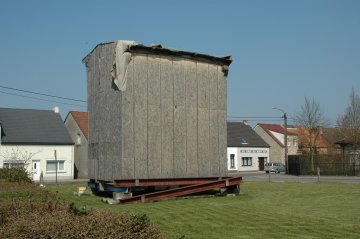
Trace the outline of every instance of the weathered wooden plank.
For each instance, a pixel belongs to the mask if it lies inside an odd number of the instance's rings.
[[[162,57],[160,62],[161,66],[161,123],[162,127],[161,138],[161,156],[162,162],[161,166],[162,174],[161,172],[162,177],[169,178],[173,177],[174,173],[174,161],[173,148],[174,138],[173,129],[174,125],[173,98],[173,90],[174,83],[173,76],[172,57]]]
[[[135,178],[148,178],[147,165],[147,114],[148,116],[147,107],[147,83],[147,55],[133,55],[134,69],[134,129],[135,156]]]
[[[184,62],[184,69],[186,85],[186,107],[189,108],[197,108],[198,106],[198,82],[196,78],[196,62],[192,61],[188,61]]]
[[[199,108],[198,111],[198,162],[198,166],[199,176],[205,177],[210,176],[210,172],[209,151],[209,110],[206,108]]]
[[[186,82],[185,75],[185,60],[182,58],[174,58],[173,61],[173,65],[174,85],[174,107],[181,106],[185,106],[186,100],[186,87],[185,80]]]
[[[218,118],[219,120],[219,156],[220,160],[219,165],[219,171],[221,175],[226,176],[227,174],[227,82],[223,72],[220,66],[218,68],[218,98],[219,108],[218,112],[219,112]]]
[[[186,177],[186,116],[186,110],[185,106],[186,100],[186,86],[185,81],[184,62],[184,58],[180,58],[173,61],[174,88],[174,177]]]
[[[219,110],[218,118],[219,120],[219,173],[222,177],[227,175],[227,124],[226,111],[224,110]]]
[[[135,175],[134,174],[134,160],[135,156],[134,152],[135,148],[134,139],[134,98],[133,75],[133,60],[128,64],[126,76],[127,80],[127,86],[126,90],[122,94],[122,105],[121,110],[122,120],[121,129],[122,127],[121,142],[121,147],[122,151],[121,160],[121,178],[126,179],[126,178],[133,179]]]
[[[177,106],[174,110],[174,176],[177,177],[186,177],[187,168],[186,151],[186,111],[185,106]]]
[[[218,117],[218,111],[216,110],[210,110],[209,129],[209,155],[210,171],[210,175],[215,176],[221,176],[219,173],[219,165],[220,161],[219,154],[219,138]]]
[[[104,55],[104,48],[98,48],[97,51],[97,80],[96,78],[97,83],[96,87],[97,89],[96,94],[97,92],[97,99],[95,103],[95,126],[96,142],[98,142],[97,147],[97,155],[98,165],[97,163],[98,171],[98,177],[101,179],[105,179],[105,174],[106,170],[104,150],[103,142],[105,125],[102,122],[102,117],[104,114],[104,110],[101,106],[105,104],[104,84],[103,73],[104,72],[103,68],[105,67],[104,62],[102,58]]]
[[[185,84],[186,84],[185,92],[186,98],[186,151],[187,169],[186,169],[188,177],[198,177],[198,107],[197,103],[198,97],[197,98],[198,90],[198,82],[196,78],[196,62],[192,61],[185,61],[184,64]]]
[[[157,178],[161,177],[161,126],[160,124],[161,120],[160,113],[160,109],[159,105],[149,105],[148,108],[148,172],[149,178]]]
[[[158,57],[148,55],[148,104],[151,105],[156,105],[160,107],[160,58]]]
[[[161,178],[161,126],[160,121],[161,123],[160,92],[160,61],[159,57],[148,56],[148,174],[149,178]]]
[[[105,173],[104,167],[105,162],[103,152],[103,147],[102,143],[98,143],[98,148],[97,165],[97,170],[98,178],[104,180],[105,178],[104,171]]]
[[[219,172],[219,142],[218,113],[217,108],[218,110],[218,66],[213,64],[209,64],[209,74],[208,72],[209,80],[209,99],[209,110],[210,108],[209,115],[209,152],[210,174],[212,176],[221,176]]]
[[[209,64],[209,97],[210,99],[209,108],[213,110],[218,109],[218,80],[217,75],[218,71],[218,67],[217,65]]]
[[[107,141],[112,142],[121,142],[121,105],[122,107],[121,99],[122,91],[118,90],[112,79],[111,73],[113,56],[115,49],[115,44],[107,44],[107,50],[106,61],[107,61],[105,74],[105,78],[107,83],[106,90],[107,88],[107,115],[109,116],[108,120],[109,124],[107,133]]]
[[[114,128],[116,128],[114,117],[119,110],[120,112],[121,106],[119,105],[114,105],[113,100],[117,98],[112,87],[111,69],[112,61],[112,56],[111,54],[112,44],[107,44],[102,48],[101,61],[102,68],[101,71],[101,82],[103,95],[102,110],[102,114],[101,118],[102,122],[107,122],[107,124],[102,123],[102,135],[101,139],[102,144],[103,160],[105,160],[103,168],[104,172],[103,172],[105,180],[112,180],[113,172],[113,165],[112,161],[117,149],[116,148],[116,143],[114,135]]]
[[[221,69],[222,69],[220,65],[218,68],[218,109],[222,110],[226,110],[227,108],[227,83],[226,78],[224,75],[224,74]]]
[[[93,62],[94,57],[92,54],[88,59],[88,61],[86,65],[87,77],[87,92],[88,112],[88,119],[92,119],[92,110],[90,110],[93,104],[93,92],[92,94],[93,86],[93,81],[94,75],[93,77],[94,67],[94,60]],[[91,150],[92,146],[89,144],[92,143],[92,139],[90,136],[88,139],[89,150],[88,157],[88,177],[91,178],[95,178],[94,167],[94,162],[93,155]],[[88,120],[88,126],[89,132],[91,128],[92,130],[92,124],[93,120]]]
[[[123,157],[121,161],[121,175],[120,179],[134,179],[135,177],[134,169],[135,165],[134,163],[134,159],[133,157],[129,158]]]
[[[94,179],[95,177],[95,167],[94,163],[95,165],[94,154],[94,149],[93,145],[89,143],[88,160],[88,176],[90,179]]]
[[[113,142],[104,142],[103,145],[103,156],[104,158],[103,179],[108,180],[113,180],[113,161],[112,163],[114,151],[116,150],[116,144]]]
[[[189,108],[191,107],[187,108],[186,117],[186,140],[187,144],[186,151],[186,156],[187,164],[186,162],[187,170],[187,176],[190,177],[198,177],[198,128],[197,119],[198,115],[197,108]]]
[[[161,178],[161,141],[160,108],[157,106],[149,105],[148,112],[148,168],[148,174],[149,178]]]
[[[97,49],[93,52],[94,58],[94,72],[92,81],[93,87],[93,93],[92,91],[93,97],[93,101],[90,110],[92,117],[92,122],[93,124],[91,129],[90,130],[92,134],[92,138],[93,142],[98,142],[99,137],[98,134],[97,127],[99,123],[98,122],[98,118],[97,116],[98,112],[98,108],[100,97],[99,83],[100,79],[100,74],[99,67],[100,69],[99,62],[99,53]]]
[[[207,64],[199,62],[197,64],[197,72],[196,74],[198,82],[198,107],[201,108],[209,108],[209,98],[210,90],[209,86],[208,69],[208,64]]]

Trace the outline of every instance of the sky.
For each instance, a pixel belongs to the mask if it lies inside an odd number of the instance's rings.
[[[349,103],[349,95],[353,87],[358,95],[360,88],[360,0],[221,0],[214,0],[112,1],[72,0],[52,1],[0,0],[0,107],[49,110],[58,105],[63,120],[69,111],[86,111],[87,88],[86,81],[86,70],[82,60],[97,44],[115,40],[133,40],[144,45],[161,44],[167,47],[217,56],[231,55],[233,59],[227,80],[228,94],[228,120],[247,120],[253,125],[257,123],[281,123],[282,112],[271,108],[276,107],[287,113],[290,125],[295,115],[299,113],[306,97],[318,102],[328,122],[334,126],[337,117],[342,114]],[[23,92],[27,91],[79,100],[74,101]]]

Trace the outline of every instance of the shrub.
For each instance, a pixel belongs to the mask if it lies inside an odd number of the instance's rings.
[[[31,180],[29,177],[29,175],[25,169],[21,168],[0,168],[0,179],[1,181],[16,182],[31,182]]]
[[[28,184],[12,183],[13,188],[9,187],[10,183],[0,183],[0,188],[5,189],[0,191],[0,208],[0,238],[45,238],[49,239],[62,238],[118,238],[125,239],[136,238],[143,239],[148,238],[150,239],[161,238],[161,233],[155,226],[151,224],[149,218],[144,214],[140,215],[124,213],[104,211],[89,211],[85,209],[79,209],[74,205],[58,200],[57,196],[37,187],[27,187]],[[28,195],[26,196],[18,197],[18,195]],[[4,200],[3,194],[7,195]],[[12,195],[15,197],[8,197]]]

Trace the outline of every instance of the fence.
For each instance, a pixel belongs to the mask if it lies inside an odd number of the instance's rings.
[[[339,175],[356,176],[360,176],[360,160],[359,155],[353,156],[355,155],[345,155],[345,157],[341,155],[315,155],[312,163],[309,155],[292,155],[288,157],[289,169],[289,174],[298,175],[317,175],[317,168],[319,168],[321,175]]]

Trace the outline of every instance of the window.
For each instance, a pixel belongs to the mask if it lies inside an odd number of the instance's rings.
[[[230,168],[234,169],[235,167],[235,154],[230,154]]]
[[[54,172],[58,171],[59,172],[63,172],[65,171],[64,164],[65,161],[63,160],[47,160],[46,169],[47,172]]]
[[[242,157],[242,166],[252,166],[252,158],[250,157]]]
[[[25,165],[24,161],[20,160],[16,160],[14,161],[4,161],[3,166],[5,168],[24,168],[25,166]]]
[[[244,138],[240,137],[240,143],[244,145],[245,143],[245,145],[248,144],[246,140]]]

